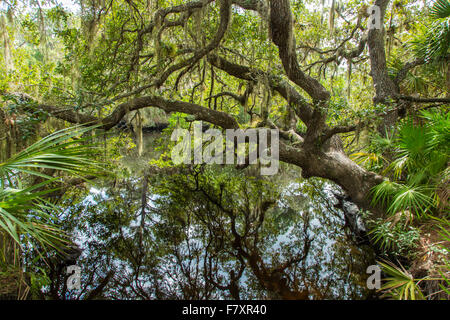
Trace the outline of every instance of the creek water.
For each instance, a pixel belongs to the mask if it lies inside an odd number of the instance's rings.
[[[279,225],[282,229],[266,250],[272,252],[280,252],[279,259],[284,260],[281,248],[297,242],[298,230],[302,228],[302,217],[309,216],[308,236],[313,239],[308,255],[297,268],[304,278],[319,285],[324,297],[336,299],[368,299],[375,293],[366,288],[366,268],[374,262],[374,255],[369,248],[357,244],[352,234],[346,226],[343,212],[333,206],[336,200],[332,193],[340,189],[335,184],[319,179],[302,180],[300,168],[282,164],[278,174],[270,178],[279,190],[280,197],[275,200],[280,213]],[[160,134],[144,134],[144,154],[139,158],[133,150],[120,160],[123,167],[131,173],[126,181],[119,182],[125,186],[121,188],[109,181],[92,187],[83,200],[67,208],[73,216],[72,232],[76,243],[84,250],[79,262],[87,270],[91,270],[97,266],[101,274],[105,274],[108,268],[116,267],[125,273],[133,271],[129,264],[130,256],[122,252],[108,252],[119,237],[130,237],[130,241],[136,241],[136,231],[139,226],[139,219],[125,217],[123,207],[139,213],[141,196],[140,192],[142,171],[148,164],[149,160],[158,157],[159,153],[155,147]],[[109,289],[111,296],[120,297],[122,290],[133,296],[128,287],[120,289]],[[157,260],[169,270],[176,261],[166,258]],[[152,281],[150,275],[143,274],[140,280],[144,287]],[[157,223],[158,217],[149,215],[152,221],[145,227],[150,229]],[[117,215],[112,222],[103,216],[107,211]],[[157,194],[152,194],[148,196],[150,208],[154,204]],[[175,280],[167,277],[166,281],[172,285]],[[245,286],[246,275],[241,280],[241,286]],[[250,293],[247,298],[255,298]],[[215,298],[225,298],[220,295]],[[152,239],[156,243],[159,239]],[[151,298],[157,297],[149,294]]]

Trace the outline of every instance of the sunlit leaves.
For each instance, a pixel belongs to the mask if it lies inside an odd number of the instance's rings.
[[[392,297],[392,298],[400,300],[423,300],[424,297],[417,284],[418,281],[413,278],[403,267],[398,267],[392,263],[389,262],[385,263],[378,262],[382,268],[382,270],[389,276],[385,279],[386,283],[382,286],[381,290],[386,291],[384,292]]]

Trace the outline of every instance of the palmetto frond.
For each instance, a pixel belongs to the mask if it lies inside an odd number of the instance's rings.
[[[356,152],[358,153],[354,153],[350,156],[352,160],[353,160],[360,165],[362,165],[366,167],[378,166],[378,165],[382,164],[384,159],[381,154],[366,152]]]
[[[407,185],[405,185],[395,194],[390,205],[387,210],[389,213],[393,214],[400,211],[404,211],[409,210],[410,212],[414,212],[417,216],[421,216],[426,214],[427,210],[436,206],[435,200],[428,195],[430,190],[423,186],[414,187]]]
[[[417,284],[419,280],[415,280],[403,267],[398,267],[390,262],[383,263],[378,262],[382,269],[388,276],[385,280],[385,284],[381,288],[384,292],[392,297],[392,298],[400,300],[423,300],[424,298],[422,293]]]
[[[42,168],[60,171],[79,176],[87,174],[93,175],[96,171],[101,171],[101,167],[92,159],[98,149],[86,143],[85,139],[76,139],[80,135],[93,129],[95,127],[82,127],[78,126],[56,132],[37,142],[0,165],[0,232],[6,233],[19,244],[26,242],[31,239],[35,240],[43,247],[61,248],[68,238],[58,227],[55,220],[55,213],[59,210],[45,199],[45,195],[56,190],[48,187],[58,179],[53,178],[41,172]],[[21,175],[32,175],[41,177],[42,182],[26,187],[22,187]]]
[[[446,0],[437,0],[434,4],[430,11],[430,15],[435,18],[445,18],[450,16],[450,1]]]
[[[427,137],[428,145],[428,150],[439,150],[440,152],[449,156],[450,150],[450,113],[443,113],[433,112],[426,110],[421,110],[421,117],[427,120],[428,125],[427,126],[429,132]]]
[[[444,56],[448,53],[450,38],[450,2],[447,0],[437,0],[434,4],[430,11],[430,15],[434,20],[430,28],[421,36],[412,43],[417,55],[428,61]]]
[[[410,120],[401,125],[394,143],[394,158],[384,171],[384,173],[392,173],[393,181],[385,181],[374,188],[373,193],[373,202],[385,205],[389,215],[397,212],[406,210],[418,216],[424,215],[436,208],[439,204],[438,190],[440,185],[445,185],[441,179],[446,170],[449,158],[450,143],[448,130],[449,124],[448,115],[437,112],[423,111],[421,117],[426,120],[425,124],[417,125]]]
[[[57,248],[65,242],[65,236],[52,221],[54,218],[50,213],[58,210],[50,203],[45,201],[40,197],[53,190],[43,191],[35,191],[52,182],[52,180],[46,180],[44,182],[25,189],[15,189],[7,188],[0,191],[0,228],[19,244],[26,240],[35,239],[42,245]]]
[[[385,180],[380,184],[374,187],[373,192],[373,200],[372,198],[373,203],[379,203],[383,205],[388,205],[392,200],[395,195],[402,187],[402,185],[389,180]]]
[[[90,156],[98,152],[94,146],[86,144],[86,139],[77,137],[93,129],[95,127],[83,127],[77,126],[71,128],[60,130],[40,140],[19,153],[15,155],[3,163],[0,163],[0,187],[5,186],[6,180],[11,184],[10,178],[20,173],[24,173],[42,177],[48,179],[52,178],[37,169],[50,169],[67,172],[79,176],[91,173],[100,167],[92,161]]]

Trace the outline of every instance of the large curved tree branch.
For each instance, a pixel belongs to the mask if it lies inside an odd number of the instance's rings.
[[[208,61],[215,67],[224,71],[230,75],[237,78],[248,81],[257,81],[258,78],[262,76],[268,79],[269,85],[272,89],[279,93],[294,109],[298,117],[307,125],[310,123],[313,112],[313,108],[301,94],[286,81],[263,71],[258,69],[236,64],[214,54],[210,54],[208,57]]]
[[[361,207],[379,213],[383,211],[371,205],[370,190],[377,184],[382,182],[383,178],[375,173],[365,170],[348,158],[339,145],[339,138],[327,140],[330,142],[324,143],[322,149],[306,143],[292,145],[279,141],[279,160],[302,168],[302,176],[306,178],[313,177],[319,177],[329,179],[344,188],[353,201]],[[168,112],[180,112],[192,115],[197,119],[213,124],[225,129],[238,129],[239,125],[235,118],[227,113],[211,109],[192,103],[167,99],[157,96],[146,96],[136,98],[117,106],[111,114],[102,119],[79,113],[69,108],[59,107],[46,104],[28,104],[32,107],[47,112],[55,117],[72,123],[83,124],[90,124],[94,122],[103,124],[100,128],[107,130],[112,128],[129,112],[149,107],[156,107]],[[325,136],[341,132],[345,132],[350,129],[338,127],[329,129],[325,128]],[[313,141],[314,145],[321,141]]]
[[[279,49],[279,55],[287,75],[289,79],[298,85],[308,93],[314,100],[321,101],[326,101],[330,99],[330,94],[322,85],[319,81],[304,73],[301,69],[296,56],[296,43],[293,31],[293,23],[289,0],[270,0],[270,32],[272,40]]]
[[[405,78],[407,74],[409,71],[417,66],[421,65],[425,63],[425,59],[423,58],[418,58],[414,60],[405,64],[401,70],[399,71],[394,79],[394,83],[398,86]]]
[[[185,67],[197,63],[200,59],[206,55],[218,46],[223,38],[228,28],[231,16],[231,8],[232,0],[221,0],[220,13],[220,22],[218,30],[216,34],[209,44],[203,48],[195,52],[193,56],[170,67],[155,81],[155,85],[158,87],[162,85],[172,73]]]
[[[302,168],[302,175],[306,178],[315,176],[325,178],[334,181],[346,190],[354,202],[364,208],[376,210],[370,203],[370,192],[371,188],[382,181],[382,177],[365,170],[349,159],[344,152],[339,137],[333,135],[351,130],[352,126],[346,127],[329,128],[325,123],[326,117],[326,106],[331,94],[316,80],[303,73],[298,63],[295,51],[295,42],[292,26],[292,18],[288,0],[270,0],[270,23],[272,40],[278,46],[280,58],[288,78],[306,91],[314,101],[312,105],[287,81],[257,69],[232,63],[210,52],[219,45],[225,33],[231,16],[231,0],[222,0],[219,31],[209,45],[194,54],[192,58],[171,66],[159,79],[167,79],[171,73],[182,68],[196,63],[201,57],[206,56],[211,64],[233,76],[248,81],[254,81],[263,76],[268,79],[270,87],[284,97],[294,109],[301,120],[307,125],[308,129],[303,143],[298,143],[294,146],[281,141],[279,145],[279,159],[284,162],[293,164]],[[118,123],[127,113],[149,107],[156,107],[168,112],[180,112],[193,115],[198,120],[209,122],[225,129],[239,129],[239,124],[233,116],[224,112],[210,109],[197,104],[180,101],[169,100],[159,96],[149,95],[135,98],[117,105],[110,115],[100,119],[95,117],[77,112],[70,108],[62,108],[47,104],[36,104],[37,107],[60,119],[75,123],[101,123],[103,129],[108,130]]]

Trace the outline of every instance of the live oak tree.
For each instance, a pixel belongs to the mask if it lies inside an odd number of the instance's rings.
[[[349,194],[341,196],[380,216],[386,213],[393,216],[375,228],[375,241],[382,246],[394,242],[405,248],[417,238],[401,232],[402,241],[397,237],[383,239],[383,231],[406,213],[399,200],[383,208],[383,201],[372,202],[372,190],[375,185],[375,199],[382,199],[381,187],[398,186],[401,195],[415,193],[421,197],[403,202],[418,221],[424,212],[444,217],[448,198],[447,108],[449,100],[450,76],[448,65],[448,0],[438,0],[431,5],[416,0],[334,1],[327,7],[324,1],[271,0],[144,0],[140,1],[80,0],[75,11],[41,1],[3,1],[0,5],[0,163],[17,153],[43,132],[72,124],[90,125],[95,122],[106,131],[125,123],[133,127],[140,156],[143,151],[143,122],[158,122],[161,117],[169,121],[169,130],[200,120],[218,128],[274,128],[280,131],[280,161],[300,167],[303,178],[320,177],[336,182]],[[88,222],[86,252],[77,262],[85,267],[82,292],[68,292],[64,267],[45,259],[35,263],[36,254],[31,250],[23,253],[37,279],[52,278],[47,290],[38,292],[54,299],[68,298],[91,299],[106,298],[183,298],[187,299],[234,298],[333,298],[349,294],[333,282],[344,280],[348,286],[348,274],[335,265],[355,266],[340,260],[354,257],[353,249],[341,245],[342,252],[330,268],[335,276],[325,282],[318,278],[324,270],[305,268],[309,251],[320,257],[318,239],[310,240],[311,226],[304,215],[282,210],[272,203],[279,195],[268,195],[270,188],[225,177],[222,184],[207,183],[218,179],[226,170],[205,174],[179,168],[181,176],[171,173],[170,180],[148,171],[148,160],[136,159],[144,164],[142,178],[116,180],[107,189],[114,202],[104,199],[91,206],[86,203],[81,189],[51,193],[53,200],[76,201],[80,196],[83,200],[75,208],[60,202],[76,219],[64,219],[64,229],[72,231]],[[278,210],[286,216],[285,226],[295,224],[296,240],[279,256],[269,244],[284,231],[277,222]],[[115,167],[115,151],[129,142],[120,135],[106,138],[103,158]],[[346,232],[338,217],[333,220],[333,206],[323,200],[327,214],[319,214],[321,227],[333,225],[331,233]],[[376,161],[370,150],[377,143],[392,143],[392,137],[400,138],[399,147],[379,148]],[[147,206],[151,194],[169,194],[156,208]],[[368,29],[369,19],[380,19],[381,29]],[[380,17],[369,17],[372,4],[380,9]],[[81,184],[83,179],[65,179],[64,186]],[[419,110],[431,108],[436,112],[417,115]],[[318,194],[311,192],[307,195],[318,203]],[[369,159],[364,163],[359,162],[358,155]],[[405,259],[403,251],[390,248]],[[413,206],[407,205],[418,199],[423,201]],[[362,268],[354,274],[366,275]]]

